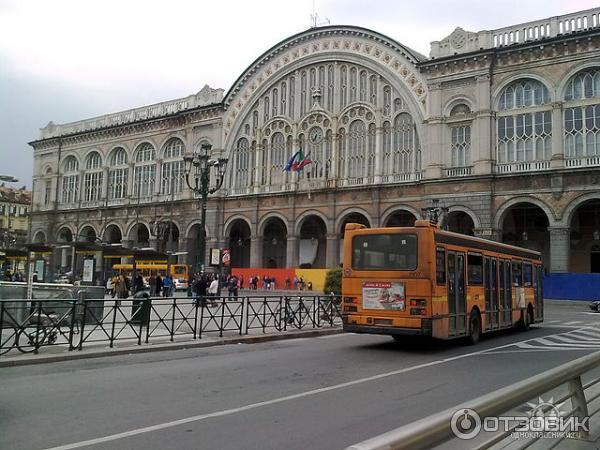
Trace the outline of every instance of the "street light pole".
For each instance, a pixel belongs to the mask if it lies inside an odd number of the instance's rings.
[[[200,152],[195,152],[193,156],[184,156],[185,168],[185,177],[187,186],[200,198],[201,208],[201,213],[200,222],[201,228],[199,248],[199,269],[204,272],[206,248],[206,235],[205,231],[207,203],[208,195],[213,194],[221,188],[224,181],[224,177],[228,161],[227,158],[210,159],[210,153],[212,146],[208,144],[203,144]],[[211,168],[215,168],[217,177],[215,186],[210,188]]]

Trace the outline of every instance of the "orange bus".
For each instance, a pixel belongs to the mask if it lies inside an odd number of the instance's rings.
[[[345,229],[342,291],[343,301],[343,330],[350,332],[392,335],[397,341],[406,335],[419,335],[442,339],[467,338],[473,344],[479,341],[481,333],[518,326],[526,330],[532,322],[543,322],[542,279],[542,264],[539,252],[442,230],[437,225],[425,220],[417,220],[414,227],[368,229],[361,224],[348,224]]]
[[[157,260],[155,261],[136,261],[136,270],[141,274],[144,279],[144,282],[147,283],[147,279],[153,274],[159,274],[162,276],[166,276],[168,264],[164,261]],[[189,269],[189,265],[179,264],[170,264],[170,274],[174,280],[174,289],[187,289],[188,285]],[[113,264],[112,269],[131,276],[133,269],[133,264],[130,263],[126,264]]]

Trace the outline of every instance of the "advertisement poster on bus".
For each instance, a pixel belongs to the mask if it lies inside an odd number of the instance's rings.
[[[404,283],[381,282],[363,282],[362,294],[363,308],[366,309],[372,309],[405,311],[405,287]]]

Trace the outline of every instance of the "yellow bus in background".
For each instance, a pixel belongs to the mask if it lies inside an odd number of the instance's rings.
[[[136,270],[141,274],[144,279],[145,284],[147,284],[148,278],[152,275],[160,274],[163,278],[167,273],[168,264],[164,261],[136,261]],[[187,289],[189,276],[189,266],[182,264],[170,264],[170,274],[173,279],[175,289]],[[133,270],[133,264],[126,263],[128,264],[113,264],[112,269],[131,277]]]
[[[477,343],[482,333],[514,327],[528,328],[531,323],[543,321],[542,282],[543,269],[540,252],[442,230],[439,226],[426,220],[417,220],[414,227],[368,229],[361,224],[348,224],[345,229],[342,290],[343,302],[343,329],[348,332],[392,335],[397,341],[408,335],[419,335],[442,339],[467,338],[472,343]]]

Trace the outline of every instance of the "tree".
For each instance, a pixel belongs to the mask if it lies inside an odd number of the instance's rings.
[[[336,295],[341,295],[342,287],[342,268],[335,268],[328,271],[326,275],[324,286],[324,293],[328,294],[332,293]]]

